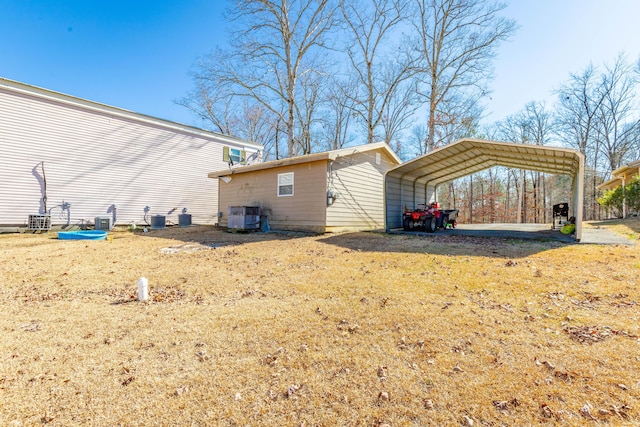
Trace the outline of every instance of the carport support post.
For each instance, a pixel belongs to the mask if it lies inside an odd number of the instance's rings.
[[[574,176],[572,185],[573,189],[573,209],[575,220],[575,237],[578,242],[581,240],[582,232],[583,208],[584,179],[584,155],[579,152],[579,165],[578,170]]]

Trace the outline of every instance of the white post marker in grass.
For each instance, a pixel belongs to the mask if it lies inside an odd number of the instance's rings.
[[[138,287],[138,300],[142,301],[146,301],[148,298],[148,279],[143,277],[138,279],[137,283]]]

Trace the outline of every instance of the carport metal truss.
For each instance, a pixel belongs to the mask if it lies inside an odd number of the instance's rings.
[[[575,150],[564,148],[480,140],[482,139],[463,139],[433,151],[388,171],[385,178],[386,223],[388,229],[398,226],[397,222],[405,203],[426,202],[433,198],[436,186],[496,166],[503,166],[516,169],[530,170],[553,174],[567,175],[573,178],[573,198],[571,205],[576,221],[576,239],[580,239],[582,211],[584,155]],[[390,192],[400,191],[399,195]]]
[[[454,180],[495,166],[499,166],[573,176],[579,171],[580,163],[576,151],[562,148],[487,141],[472,139],[466,139],[435,150],[423,156],[399,166],[388,173],[394,173],[402,171],[401,179],[436,185]]]

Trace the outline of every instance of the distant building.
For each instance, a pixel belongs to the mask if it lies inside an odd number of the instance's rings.
[[[280,230],[295,230],[321,233],[348,230],[365,230],[384,229],[384,173],[402,162],[386,143],[375,143],[245,166],[233,167],[209,173],[209,177],[217,180],[219,188],[220,225],[227,226],[231,207],[259,207],[264,220],[268,221],[270,228]]]
[[[150,215],[162,215],[169,222],[178,223],[178,215],[187,210],[195,224],[216,224],[218,220],[218,187],[216,181],[207,178],[207,171],[223,168],[232,162],[260,161],[262,146],[231,137],[152,117],[5,79],[0,78],[0,225],[24,225],[31,214],[50,214],[52,224],[92,223],[97,216],[108,216],[115,224],[148,223]]]
[[[614,189],[620,186],[624,186],[628,184],[636,177],[640,175],[640,160],[638,160],[624,165],[612,172],[612,178],[596,187],[601,191]],[[626,200],[623,200],[623,208],[622,217],[626,219],[628,212]]]

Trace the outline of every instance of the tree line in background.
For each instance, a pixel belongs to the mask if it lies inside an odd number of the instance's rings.
[[[624,163],[640,157],[640,128],[637,89],[640,65],[629,63],[622,54],[601,69],[591,65],[572,75],[557,90],[557,103],[550,109],[540,102],[531,102],[513,115],[497,123],[483,124],[484,101],[489,94],[493,59],[500,45],[517,31],[517,22],[502,16],[506,4],[482,0],[233,0],[224,15],[230,26],[228,49],[219,48],[193,64],[194,90],[178,102],[198,115],[207,129],[253,141],[265,146],[264,160],[283,158],[385,140],[404,161],[465,137],[544,145],[561,145],[579,150],[586,158],[584,219],[598,219],[603,214],[595,187]],[[493,168],[438,188],[439,199],[450,207],[458,207],[467,222],[550,222],[551,204],[569,201],[570,180],[537,172]]]

